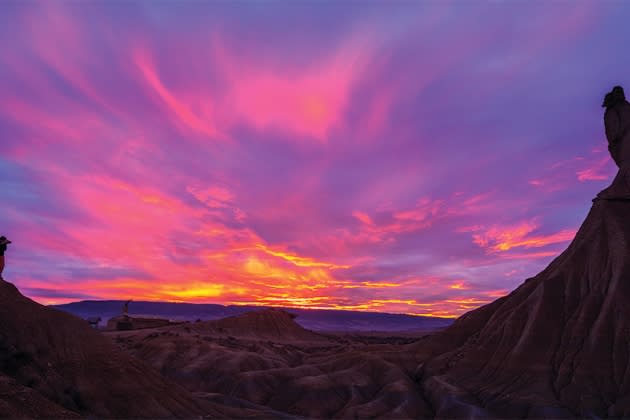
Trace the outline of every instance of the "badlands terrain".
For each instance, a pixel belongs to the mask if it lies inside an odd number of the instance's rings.
[[[570,246],[538,275],[527,280],[510,294],[464,315],[442,331],[392,334],[362,332],[332,333],[310,330],[296,322],[295,314],[275,309],[251,311],[220,319],[140,330],[100,332],[89,327],[84,320],[56,309],[44,307],[22,296],[11,283],[0,282],[0,415],[12,417],[56,417],[233,418],[340,417],[429,418],[511,418],[630,417],[630,202],[597,201]]]

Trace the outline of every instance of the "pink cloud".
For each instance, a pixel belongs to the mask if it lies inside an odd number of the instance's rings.
[[[214,123],[213,113],[208,111],[212,106],[212,101],[210,97],[204,97],[205,106],[203,115],[198,115],[192,111],[190,104],[181,100],[172,92],[166,87],[160,78],[156,69],[150,58],[149,54],[146,50],[138,48],[133,53],[133,60],[140,71],[149,87],[154,91],[167,107],[173,116],[183,126],[212,138],[224,139],[224,136],[219,132]]]
[[[189,186],[187,189],[197,200],[206,205],[213,208],[227,207],[233,201],[234,197],[231,191],[224,187],[218,186],[211,186],[206,188]]]
[[[243,120],[260,130],[276,129],[285,130],[297,135],[310,137],[325,142],[329,131],[339,122],[348,103],[351,90],[359,75],[357,74],[365,64],[369,53],[365,39],[350,37],[348,41],[334,47],[330,53],[314,66],[296,71],[287,71],[284,67],[238,55],[226,48],[218,36],[211,41],[214,63],[227,82],[224,115]],[[255,67],[256,71],[249,71]]]
[[[611,158],[607,156],[605,156],[592,163],[592,165],[586,168],[576,171],[577,178],[580,182],[591,181],[598,181],[610,179],[610,171],[608,170],[610,166]]]
[[[363,212],[358,211],[354,211],[352,214],[355,218],[364,224],[368,225],[373,226],[374,224],[373,220],[371,219],[369,215]]]
[[[441,200],[430,200],[425,198],[418,201],[416,208],[409,210],[396,212],[392,215],[395,219],[407,222],[421,222],[431,217],[435,217],[442,209],[445,203]]]
[[[352,215],[363,223],[357,233],[350,233],[345,230],[342,234],[349,242],[360,243],[364,242],[369,243],[394,242],[396,236],[405,233],[421,230],[429,227],[438,219],[445,216],[447,212],[443,210],[445,203],[441,200],[431,200],[427,198],[419,199],[414,208],[403,210],[395,211],[379,215],[384,221],[380,222],[376,222],[367,213],[358,211],[353,211]]]
[[[483,248],[491,252],[505,252],[515,248],[523,248],[527,249],[544,247],[548,245],[566,242],[572,240],[576,231],[571,229],[564,230],[548,235],[532,235],[530,234],[539,228],[539,224],[533,221],[525,221],[515,225],[499,226],[495,225],[488,228],[477,228],[482,232],[473,234],[473,242]]]

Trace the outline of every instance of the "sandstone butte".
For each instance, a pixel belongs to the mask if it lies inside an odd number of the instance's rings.
[[[270,311],[196,325],[171,327],[156,336],[162,341],[159,347],[136,347],[134,339],[151,341],[151,332],[127,336],[140,359],[118,348],[111,339],[89,327],[84,321],[26,299],[12,284],[0,281],[0,416],[69,418],[79,416],[116,417],[278,417],[285,413],[306,416],[328,413],[326,395],[338,398],[337,416],[382,417],[495,418],[630,417],[630,202],[596,201],[570,246],[537,276],[529,279],[508,295],[460,317],[451,327],[407,345],[356,346],[337,340],[302,329],[280,311]],[[202,378],[177,381],[172,359],[164,359],[158,349],[174,347],[165,340],[193,345],[203,333],[218,336],[224,333],[236,335],[222,340],[234,347],[247,340],[264,340],[266,351],[314,351],[310,367],[275,365],[264,371],[260,369],[240,376],[260,378],[250,384],[233,384],[240,400],[230,404],[230,396],[218,398],[212,389],[190,389],[191,384],[213,382]],[[258,388],[270,385],[277,372],[302,374],[275,385],[287,394],[276,401],[273,411],[266,411],[262,399],[248,407],[249,397],[269,392]],[[358,389],[353,376],[375,380],[373,397],[368,383]],[[327,339],[331,341],[329,354],[317,356]],[[270,341],[295,343],[281,348]],[[322,377],[311,382],[310,369]],[[293,396],[287,386],[301,386]],[[226,360],[223,366],[228,374],[232,365]],[[312,342],[314,347],[299,347],[299,343]],[[202,366],[210,377],[213,366]],[[199,347],[192,353],[199,364]],[[370,375],[358,375],[368,368]]]

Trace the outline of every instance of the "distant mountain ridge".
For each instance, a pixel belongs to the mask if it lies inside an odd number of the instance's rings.
[[[429,331],[444,328],[452,324],[453,320],[444,318],[385,313],[336,310],[285,308],[279,308],[296,315],[296,322],[305,328],[316,331],[340,331],[349,332],[372,331]],[[262,306],[250,306],[210,304],[200,304],[165,302],[133,301],[129,304],[129,315],[145,315],[158,316],[175,320],[214,320],[242,314],[253,311],[257,311],[267,308]],[[86,319],[90,317],[102,317],[102,325],[110,318],[120,314],[124,301],[113,300],[95,301],[89,300],[60,305],[51,305],[55,308]]]

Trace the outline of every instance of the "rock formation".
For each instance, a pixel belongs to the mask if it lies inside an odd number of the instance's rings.
[[[517,417],[567,417],[571,416],[630,417],[630,201],[596,201],[571,245],[543,271],[523,284],[507,296],[464,315],[445,331],[419,343],[417,347],[419,359],[426,359],[418,368],[416,375],[437,416],[442,417],[478,416]]]
[[[309,341],[313,342],[322,341],[329,341],[322,335],[306,329],[297,324],[294,320],[295,316],[283,310],[270,308],[262,310],[250,312],[240,315],[229,317],[223,319],[196,323],[189,327],[199,333],[218,333],[247,338],[266,339],[271,339],[277,342],[285,340],[292,341]]]
[[[146,418],[183,417],[189,418],[204,415],[218,415],[214,405],[194,398],[188,391],[162,377],[154,370],[133,357],[122,352],[105,337],[93,329],[83,320],[66,313],[40,305],[23,296],[11,283],[0,282],[0,390],[11,388],[13,397],[0,397],[0,417],[71,417],[77,414],[110,418],[115,417],[142,417]]]

